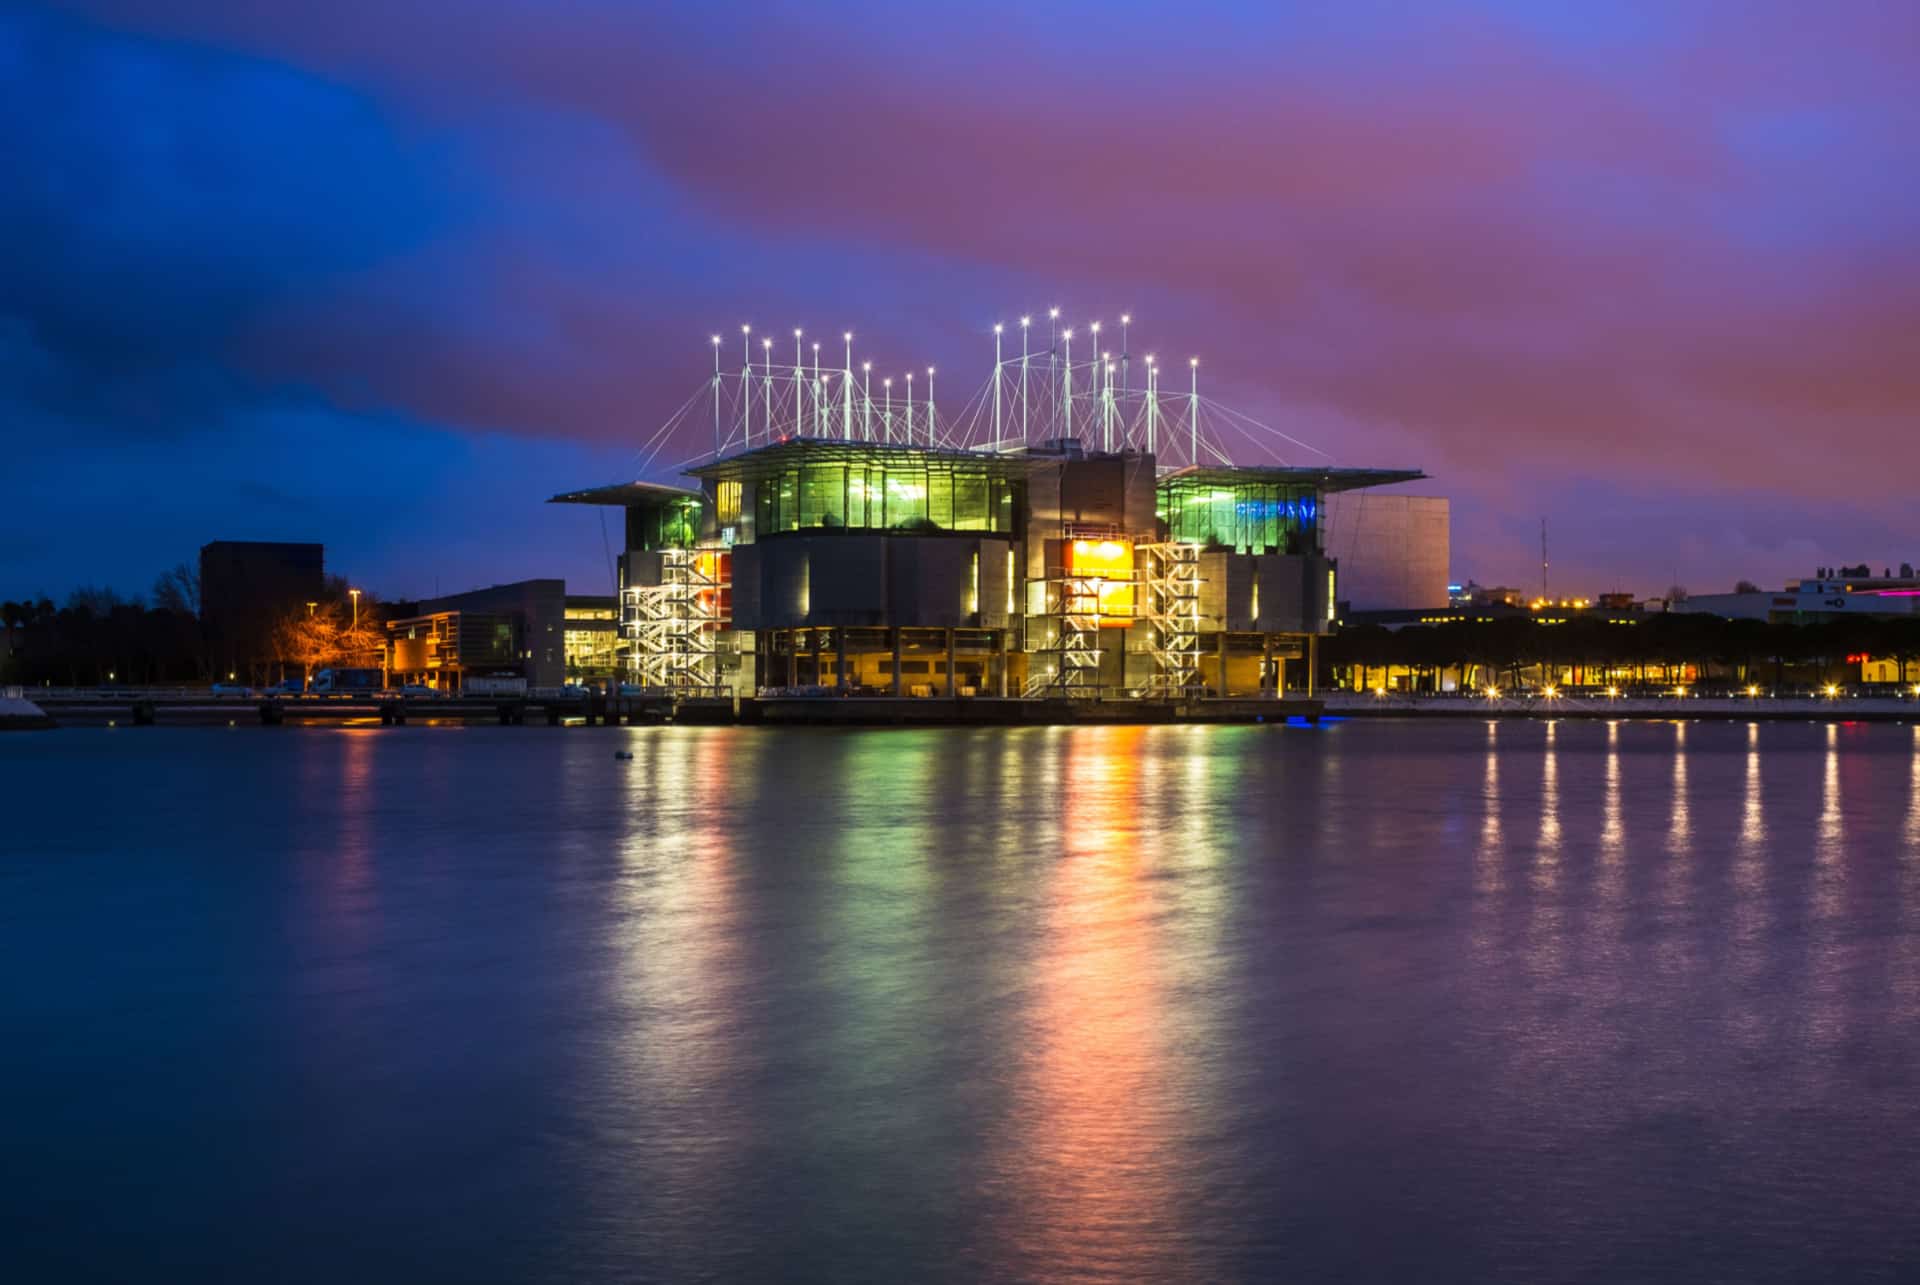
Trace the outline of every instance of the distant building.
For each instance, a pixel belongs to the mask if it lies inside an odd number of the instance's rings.
[[[419,683],[455,692],[472,676],[522,676],[533,687],[558,687],[566,680],[565,637],[568,627],[564,580],[535,579],[410,603],[385,624],[388,640],[386,663],[394,683]]]
[[[1351,611],[1441,608],[1449,604],[1450,506],[1446,498],[1355,491],[1328,496],[1327,551],[1338,563],[1340,595]]]
[[[563,640],[565,670],[568,680],[618,677],[626,647],[620,631],[618,595],[570,595],[565,596]]]
[[[1790,583],[1782,590],[1753,590],[1722,594],[1692,595],[1669,604],[1669,610],[1678,613],[1710,614],[1727,618],[1764,620],[1776,623],[1807,623],[1835,618],[1868,617],[1913,617],[1920,606],[1920,577],[1910,574],[1878,576],[1822,576]],[[1839,570],[1865,571],[1861,566]]]
[[[275,660],[273,634],[276,623],[305,605],[321,598],[324,585],[324,545],[317,543],[216,541],[200,550],[201,621],[210,660],[216,673],[244,673],[254,679],[263,677],[267,666]]]

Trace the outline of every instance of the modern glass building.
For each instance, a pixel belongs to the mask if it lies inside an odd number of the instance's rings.
[[[780,694],[977,698],[1192,699],[1269,696],[1310,683],[1308,667],[1286,668],[1330,628],[1338,569],[1325,554],[1321,514],[1328,493],[1416,479],[1418,471],[1207,467],[1162,471],[1145,451],[1088,453],[1075,439],[999,452],[792,436],[689,469],[698,489],[631,483],[556,496],[555,501],[624,507],[627,542],[620,559],[621,628],[629,641],[632,681],[693,696]]]

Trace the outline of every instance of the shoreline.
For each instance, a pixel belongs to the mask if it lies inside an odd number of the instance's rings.
[[[1335,693],[1324,698],[1324,714],[1330,718],[1501,719],[1557,720],[1562,719],[1674,721],[1685,720],[1920,723],[1920,700],[1876,697],[1847,698],[1791,697],[1518,697],[1489,698],[1466,696],[1429,697]]]

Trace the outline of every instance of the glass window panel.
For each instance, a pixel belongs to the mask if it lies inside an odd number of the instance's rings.
[[[839,527],[844,525],[845,513],[846,469],[838,465],[811,465],[802,471],[799,524],[803,528]]]
[[[924,469],[893,467],[886,471],[884,483],[885,512],[886,526],[897,529],[924,525],[927,517],[927,475]]]
[[[953,528],[957,530],[974,531],[989,530],[992,525],[993,513],[990,506],[988,478],[983,474],[957,474],[953,480]]]
[[[930,470],[928,476],[927,518],[934,524],[944,529],[950,529],[954,526],[953,497],[954,478],[952,474],[943,470]]]

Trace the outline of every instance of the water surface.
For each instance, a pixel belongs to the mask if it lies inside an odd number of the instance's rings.
[[[0,1277],[9,1280],[1155,1279],[1692,1280],[1912,1279],[1920,1254],[1920,729],[1903,726],[1355,721],[1323,727],[925,730],[585,729],[82,729],[0,738],[0,1096]]]

